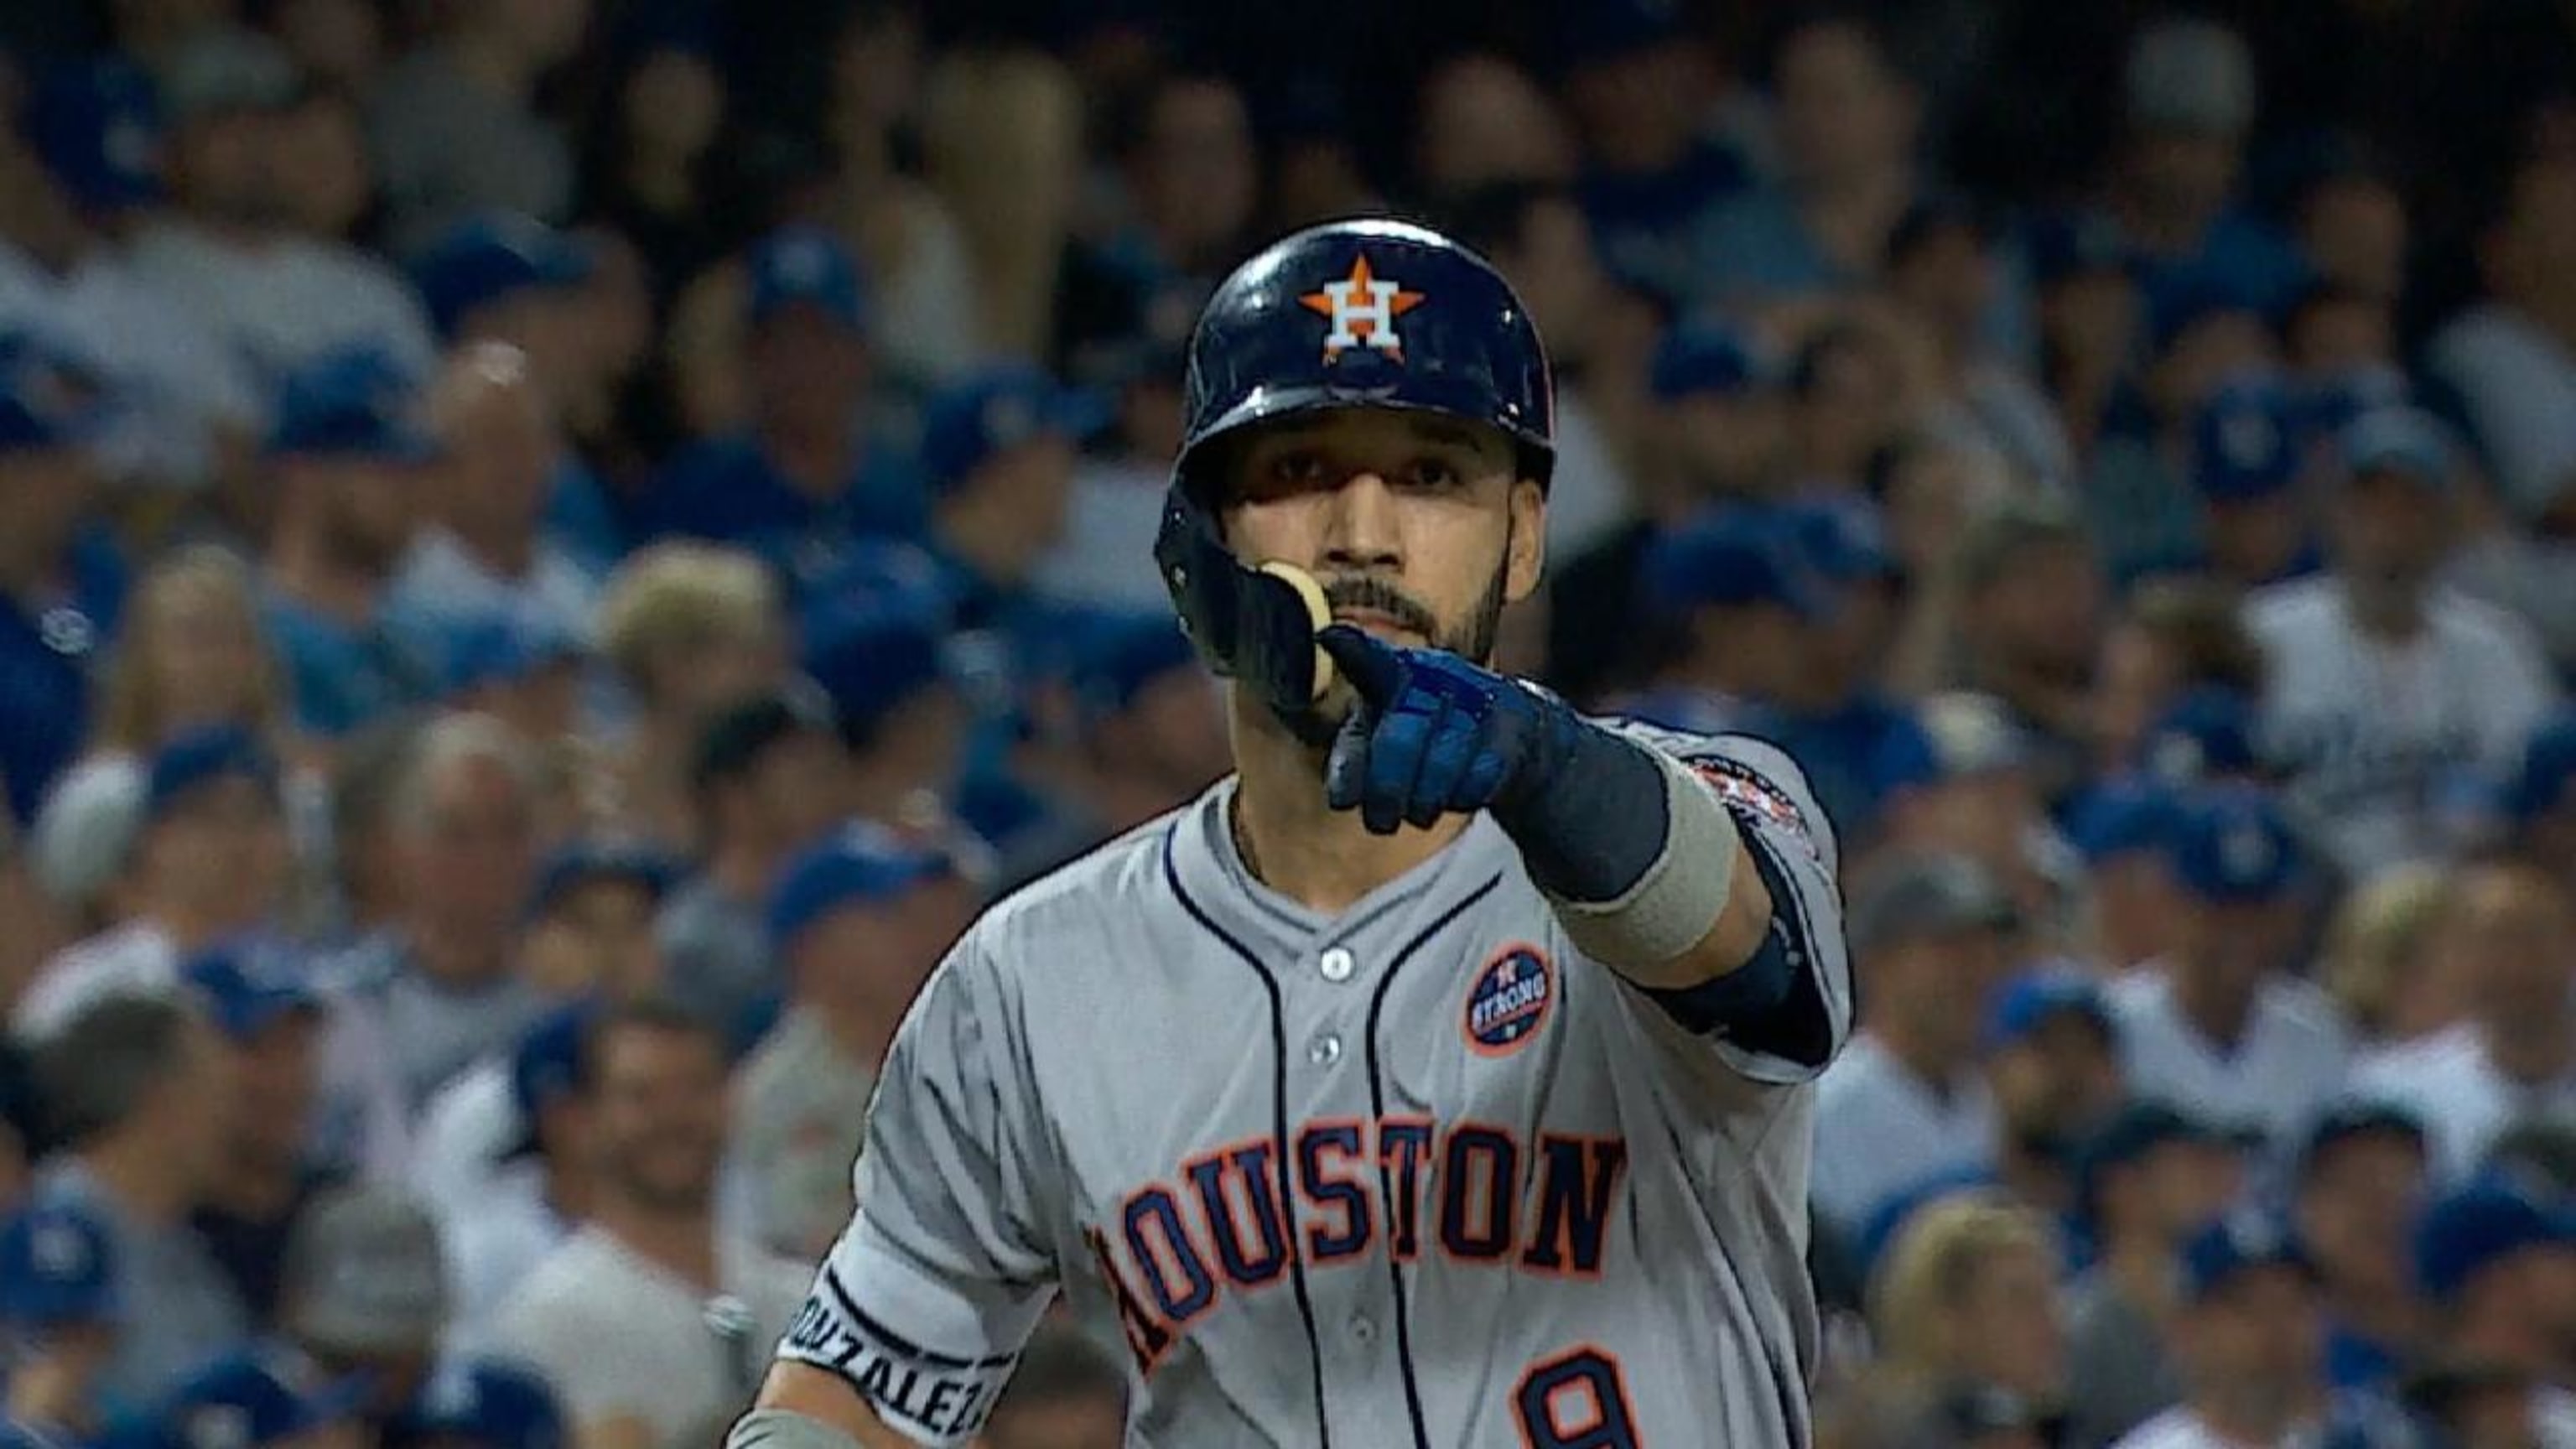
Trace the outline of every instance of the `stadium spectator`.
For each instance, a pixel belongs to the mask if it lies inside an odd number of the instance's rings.
[[[507,1047],[541,1010],[541,997],[520,972],[515,950],[537,852],[531,808],[535,778],[526,745],[496,721],[484,716],[450,714],[427,725],[411,750],[390,803],[388,829],[400,898],[389,931],[330,966],[332,978],[378,1033],[403,1102],[416,1114],[441,1086],[477,1059]]]
[[[2208,571],[2226,584],[2251,589],[2314,572],[2318,565],[2311,503],[2302,487],[2302,455],[2293,430],[2292,399],[2285,389],[2267,379],[2226,384],[2204,401],[2192,423],[2191,485],[2198,498],[2197,532]]]
[[[766,892],[789,854],[853,811],[847,759],[835,732],[835,719],[811,689],[797,688],[770,692],[722,711],[704,730],[688,772],[699,820],[698,869],[676,885],[662,907],[656,929],[662,955],[668,962],[668,992],[707,1020],[728,1026],[742,1021],[779,984],[761,919]]]
[[[1035,360],[1050,356],[1057,334],[1061,269],[1085,182],[1084,101],[1067,66],[1037,49],[1011,48],[953,52],[933,65],[924,90],[921,125],[925,175],[955,213],[974,266],[982,348],[990,357]],[[1184,313],[1156,319],[1152,331],[1174,337],[1190,324]],[[1068,376],[1090,376],[1079,355],[1057,359]]]
[[[584,137],[579,215],[629,239],[642,256],[656,315],[666,312],[683,284],[717,262],[731,249],[733,221],[720,214],[716,148],[728,121],[729,89],[713,49],[718,36],[699,17],[679,18],[623,47],[601,92],[601,106]]]
[[[1100,833],[1111,836],[1143,824],[1210,786],[1231,768],[1221,693],[1187,639],[1167,617],[1125,616],[1092,624],[1072,671],[1077,761],[1067,790]]]
[[[809,207],[812,218],[835,231],[873,282],[888,381],[913,391],[932,391],[962,375],[981,358],[983,346],[975,276],[959,225],[942,196],[900,168],[900,133],[913,122],[922,84],[922,15],[909,3],[852,6],[839,28],[831,53],[832,85],[823,124],[833,165]]]
[[[2309,268],[2331,294],[2366,300],[2392,310],[2404,294],[2414,239],[2407,204],[2396,177],[2358,142],[2338,137],[2319,142],[2319,154],[2301,180],[2290,208],[2296,241]]]
[[[2064,1222],[2078,1210],[2078,1153],[2125,1103],[2126,1087],[2119,1058],[2117,1029],[2099,984],[2077,963],[2059,962],[2025,971],[1998,990],[1985,1031],[1986,1079],[1995,1103],[1999,1131],[1993,1154],[1994,1175],[2016,1201]]]
[[[1957,545],[1962,656],[1957,679],[2000,699],[2041,756],[2037,769],[2044,794],[2060,797],[2080,765],[2105,587],[2091,543],[2074,515],[2055,504],[2035,499],[2010,503],[1973,523]]]
[[[388,588],[415,534],[437,444],[412,418],[411,380],[379,353],[329,354],[287,380],[266,449],[277,487],[263,567],[265,622],[285,663],[299,729],[326,742],[429,698],[439,666],[432,643],[407,634],[389,611]]]
[[[897,595],[884,597],[861,595],[807,620],[804,661],[807,673],[824,690],[848,756],[848,795],[815,794],[810,806],[838,805],[839,811],[914,829],[944,828],[951,820],[951,803],[972,752],[975,702],[951,668],[943,602]]]
[[[253,575],[236,555],[210,544],[180,545],[155,559],[134,581],[127,626],[102,681],[93,747],[140,757],[181,734],[205,727],[235,725],[275,744],[286,725],[281,670],[262,631]]]
[[[532,356],[505,343],[475,343],[453,353],[430,393],[431,420],[442,441],[442,484],[428,510],[432,519],[416,539],[392,585],[392,609],[406,620],[440,633],[470,619],[497,618],[541,636],[585,637],[598,603],[599,583],[544,527],[546,505],[562,443],[535,378]]]
[[[121,565],[85,525],[101,484],[98,468],[83,447],[94,431],[96,388],[73,358],[27,334],[0,335],[0,540],[0,662],[0,783],[5,783],[12,816],[20,826],[32,821],[49,785],[77,758],[90,722],[89,661],[111,636],[123,603]]]
[[[2404,1110],[2357,1099],[2331,1107],[2312,1127],[2299,1154],[2291,1197],[2293,1225],[2310,1255],[2326,1298],[2326,1378],[2335,1389],[2368,1391],[2393,1397],[2402,1364],[2423,1355],[2428,1326],[2409,1265],[2409,1235],[2426,1197],[2430,1150],[2422,1122]]]
[[[2380,1057],[2403,1051],[2444,1031],[2457,1021],[2464,1004],[2458,957],[2436,953],[2435,947],[2450,929],[2457,884],[2454,871],[2430,865],[2390,871],[2346,893],[2331,916],[2319,954],[2315,977],[2344,1013],[2357,1039],[2356,1080],[2370,1080]]]
[[[416,1395],[384,1428],[383,1443],[390,1449],[563,1449],[571,1437],[551,1390],[540,1377],[502,1361],[450,1361],[441,1364]]]
[[[287,1242],[307,1204],[355,1154],[355,1144],[344,1144],[337,1163],[316,1151],[324,1132],[321,1053],[327,1022],[324,1003],[288,964],[237,948],[219,948],[196,955],[182,968],[181,979],[234,1050],[236,1106],[228,1119],[229,1135],[191,1220],[257,1324],[276,1322]]]
[[[1991,990],[2003,981],[2013,907],[1991,875],[1968,858],[1953,855],[1890,859],[1856,885],[1848,930],[1866,995],[1861,1030],[1819,1085],[1813,1194],[1819,1215],[1855,1235],[1885,1203],[1929,1180],[1965,1171],[1990,1171],[1999,1132],[1994,1099],[1978,1064]]]
[[[1654,669],[1645,701],[1631,706],[1638,714],[1676,727],[1723,729],[1755,706],[1799,700],[1814,684],[1805,664],[1821,619],[1832,604],[1823,581],[1809,565],[1785,515],[1776,510],[1720,503],[1652,542],[1640,562],[1638,583],[1645,599],[1676,633],[1673,651]]]
[[[684,449],[651,483],[640,505],[647,535],[683,535],[740,545],[759,554],[793,584],[812,585],[830,573],[860,536],[918,529],[925,504],[909,461],[879,438],[868,415],[874,380],[870,296],[855,262],[835,237],[813,227],[790,227],[761,240],[748,255],[745,309],[749,410],[745,426]]]
[[[2448,322],[2428,343],[2426,367],[2463,405],[2470,427],[2514,517],[2552,537],[2563,538],[2576,502],[2576,371],[2576,281],[2554,262],[2576,236],[2576,164],[2535,144],[2515,143],[2516,151],[2493,179],[2473,188],[2472,245],[2484,296]]]
[[[2441,584],[2438,571],[2451,548],[2462,483],[2458,461],[2438,422],[2411,408],[2364,413],[2339,436],[2338,496],[2331,511],[2329,572],[2269,589],[2247,605],[2247,620],[2268,656],[2263,729],[2271,762],[2288,776],[2289,798],[2325,824],[2325,840],[2342,869],[2359,876],[2441,852],[2452,803],[2474,771],[2507,769],[2558,693],[2526,624]]]
[[[576,51],[590,21],[587,0],[472,0],[444,8],[437,36],[386,70],[373,95],[372,133],[389,213],[389,236],[397,254],[415,253],[465,217],[489,211],[514,211],[555,223],[565,220],[573,199],[573,156],[568,138],[537,108],[537,87],[546,74]]]
[[[1784,485],[1785,414],[1773,367],[1755,340],[1738,328],[1715,324],[1691,324],[1670,328],[1656,349],[1651,378],[1653,405],[1646,428],[1650,445],[1637,460],[1634,519],[1556,566],[1549,587],[1548,677],[1571,698],[1594,700],[1654,664],[1666,631],[1656,628],[1639,580],[1644,560],[1659,539],[1682,531],[1702,510],[1725,503],[1766,501]]]
[[[2054,1293],[2059,1248],[2039,1215],[1996,1194],[1971,1193],[1932,1204],[1911,1218],[1893,1240],[1870,1285],[1870,1317],[1880,1345],[1876,1388],[1883,1443],[1908,1448],[1952,1443],[1963,1400],[1983,1393],[2008,1394],[2029,1407],[2033,1418],[2052,1417],[2065,1396],[2067,1360],[2064,1321]]]
[[[1470,52],[1439,62],[1421,79],[1414,98],[1415,115],[1410,163],[1419,196],[1454,199],[1495,183],[1569,184],[1576,178],[1576,149],[1563,117],[1527,72],[1507,58],[1487,52]]]
[[[286,116],[305,84],[281,50],[254,32],[218,27],[185,42],[161,70],[161,94],[170,125],[171,211],[133,239],[132,261],[140,277],[193,312],[229,350],[248,359],[263,390],[327,355],[358,348],[379,351],[405,372],[423,374],[435,353],[426,319],[397,272],[381,260],[345,242],[301,235],[293,228],[275,153]]]
[[[2002,268],[1996,232],[1973,200],[1937,193],[1914,199],[1889,232],[1884,266],[1888,292],[1918,326],[1936,353],[1936,370],[1950,381],[1945,423],[2008,462],[2016,477],[2041,486],[2066,487],[2079,477],[2070,443],[2050,404],[2021,359],[1996,340],[1997,316],[2007,306],[2018,315],[2025,299],[2009,295],[2010,276]]]
[[[80,1438],[99,1433],[106,1405],[98,1392],[98,1378],[118,1354],[120,1313],[110,1223],[86,1204],[68,1198],[19,1210],[0,1224],[0,1335],[5,1337],[11,1368],[5,1392],[5,1418],[11,1426],[43,1435]]]
[[[1083,1337],[1065,1326],[1042,1324],[1024,1351],[1011,1381],[980,1431],[988,1449],[1117,1449],[1123,1438],[1127,1393],[1122,1372]]]
[[[2247,696],[2261,695],[2266,662],[2260,645],[2245,628],[2232,593],[2205,579],[2171,578],[2145,581],[2127,595],[2101,634],[2093,688],[2093,770],[2107,774],[2127,769],[2139,759],[2151,727],[2177,699],[2196,686],[2214,685]]]
[[[896,1030],[921,986],[970,921],[976,903],[972,887],[942,854],[904,843],[879,827],[860,825],[835,832],[787,862],[767,903],[766,926],[771,951],[781,967],[785,998],[778,1022],[741,1068],[731,1141],[736,1161],[752,1186],[753,1231],[776,1254],[802,1261],[820,1261],[848,1219],[855,1135]]]
[[[586,287],[595,274],[599,258],[576,238],[519,213],[500,212],[469,217],[443,232],[413,261],[412,278],[440,338],[451,348],[476,343],[503,343],[522,351],[551,420],[558,420],[596,363],[596,345],[585,333],[591,321]]]
[[[1883,704],[1846,722],[1856,740],[1836,741],[1840,758],[1819,754],[1825,769],[1859,781],[1859,804],[1848,816],[1855,828],[1875,822],[1880,849],[1962,853],[1993,876],[2022,913],[2033,940],[2062,946],[2080,866],[2048,821],[2038,784],[2040,763],[2027,736],[1995,697],[1971,691],[1950,691],[1929,697],[1908,712]]]
[[[321,243],[344,245],[358,241],[377,204],[377,179],[367,147],[365,119],[354,95],[314,80],[303,86],[293,100],[274,116],[270,160],[276,174],[283,221],[291,231]]]
[[[2477,1182],[2430,1202],[2416,1225],[2412,1267],[2433,1314],[2434,1337],[2451,1361],[2503,1367],[2537,1389],[2534,1412],[2549,1437],[2576,1426],[2569,1395],[2576,1382],[2576,1258],[2576,1230],[2562,1197],[2552,1200],[2510,1179],[2496,1178]]]
[[[2196,1229],[2235,1203],[2243,1185],[2242,1161],[2233,1144],[2206,1125],[2163,1104],[2135,1101],[2085,1143],[2078,1156],[2078,1219],[2092,1253],[2090,1266],[2071,1284],[2068,1299],[2072,1420],[2066,1442],[2095,1449],[2113,1442],[2175,1401],[2181,1388],[2166,1347],[2166,1328],[2181,1307],[2177,1292],[2182,1247]]]
[[[2236,205],[2246,143],[2257,119],[2258,85],[2253,58],[2242,36],[2223,23],[2184,15],[2152,19],[2132,37],[2121,76],[2125,137],[2107,207],[2154,272],[2168,278],[2198,274],[2221,282],[2260,309],[2286,300],[2306,269],[2286,238]]]
[[[545,1003],[530,1032],[563,1008],[635,1000],[663,989],[665,972],[652,924],[677,867],[658,851],[615,840],[583,839],[556,848],[538,867],[517,945],[515,978]],[[516,1064],[531,1037],[524,1033],[497,1044],[436,1092],[419,1112],[410,1180],[433,1207],[452,1218],[483,1208],[491,1178],[536,1126],[522,1111]]]
[[[1918,194],[1917,157],[1920,99],[1873,25],[1854,9],[1792,21],[1775,41],[1768,61],[1781,165],[1775,185],[1757,187],[1719,209],[1693,252],[1702,270],[1691,296],[1740,310],[1859,289],[1878,279],[1892,236]]]
[[[2177,945],[2178,885],[2172,873],[2169,838],[2180,817],[2170,786],[2133,775],[2113,776],[2080,797],[2070,809],[2065,832],[2084,872],[2078,921],[2072,922],[2075,948],[2116,972],[2167,956]]]
[[[2437,1175],[2454,1183],[2472,1173],[2501,1133],[2521,1120],[2576,1120],[2576,1025],[2563,1007],[2576,980],[2566,943],[2576,931],[2576,909],[2559,883],[2525,868],[2507,866],[2476,869],[2458,879],[2442,909],[2424,964],[2459,991],[2460,1022],[2383,1053],[2356,1076],[2356,1089],[2407,1106],[2429,1129]]]
[[[271,1340],[316,1364],[335,1380],[353,1385],[366,1418],[379,1425],[412,1400],[432,1374],[451,1312],[451,1288],[435,1222],[421,1206],[392,1188],[352,1186],[327,1191],[310,1204],[285,1246],[276,1332]]]
[[[1176,70],[1148,80],[1112,142],[1117,159],[1121,211],[1104,237],[1069,247],[1057,288],[1056,335],[1052,355],[1061,372],[1078,373],[1089,349],[1151,334],[1160,313],[1193,314],[1224,272],[1242,258],[1258,198],[1256,157],[1247,106],[1236,84],[1215,72]]]
[[[808,1289],[809,1269],[718,1231],[714,1216],[717,1165],[724,1141],[724,1052],[716,1033],[677,1008],[645,1002],[610,1010],[600,1017],[585,1043],[584,1105],[598,1173],[588,1220],[529,1276],[499,1314],[497,1338],[505,1353],[538,1369],[557,1390],[578,1441],[678,1448],[709,1443],[752,1396],[765,1369],[769,1347],[783,1335]]]
[[[0,330],[28,329],[69,342],[94,363],[111,390],[116,413],[103,441],[114,471],[128,481],[193,492],[239,482],[249,450],[264,423],[262,396],[252,371],[185,307],[136,272],[122,244],[162,200],[163,110],[148,74],[121,59],[51,67],[29,97],[22,126],[0,135],[0,172],[14,178],[19,204],[0,207]]]
[[[2349,1030],[2327,996],[2296,973],[2304,863],[2278,807],[2252,786],[2227,786],[2201,791],[2189,800],[2167,844],[2174,876],[2181,889],[2176,948],[2160,961],[2142,963],[2110,988],[2132,1090],[2251,1136],[2285,1155],[2342,1083],[2353,1053]]]
[[[1182,442],[1182,354],[1176,338],[1141,338],[1123,349],[1103,349],[1077,383],[1105,391],[1110,405],[1106,429],[1077,463],[1063,536],[1041,564],[1035,584],[1043,594],[1072,606],[1121,612],[1168,609],[1169,594],[1148,550],[1135,547],[1136,541],[1153,537],[1161,519],[1174,458]]]
[[[1602,253],[1615,270],[1687,306],[1711,300],[1699,286],[1712,216],[1746,182],[1742,158],[1702,134],[1719,77],[1673,7],[1646,0],[1620,0],[1614,4],[1556,8],[1547,42],[1557,90],[1582,144],[1580,184]],[[1499,121],[1514,119],[1509,110],[1484,113]],[[1534,155],[1552,160],[1553,146]],[[1552,117],[1542,135],[1558,129]]]
[[[2055,408],[2077,461],[2087,472],[2131,375],[2134,352],[2143,335],[2144,307],[2135,267],[2136,256],[2116,223],[2089,211],[2047,213],[2033,220],[2021,238],[2037,302],[2038,379]]]
[[[975,630],[1043,627],[1029,612],[1031,583],[1044,556],[1064,537],[1076,448],[1103,421],[1093,399],[1067,390],[1037,369],[1009,366],[978,371],[929,398],[923,412],[921,460],[929,490],[929,545],[943,568],[958,627]]]
[[[44,966],[13,1007],[12,1024],[20,1034],[38,1038],[56,1033],[84,1006],[113,991],[164,991],[177,979],[180,962],[211,943],[274,922],[292,879],[277,760],[267,747],[238,726],[218,725],[182,734],[150,756],[146,769],[140,823],[116,892],[128,910],[119,925],[68,948]]]
[[[688,767],[704,730],[724,708],[778,686],[787,666],[785,626],[776,585],[755,558],[731,549],[675,542],[632,555],[608,581],[596,624],[600,652],[639,711],[617,769],[622,817],[652,838],[676,849],[696,842]]]
[[[244,1340],[251,1325],[245,1307],[187,1216],[204,1201],[231,1141],[237,1067],[231,1047],[193,1006],[175,998],[115,994],[100,999],[69,1019],[38,1053],[38,1080],[65,1150],[40,1172],[31,1202],[41,1209],[68,1205],[103,1224],[115,1307],[116,1349],[96,1382],[101,1401],[111,1412],[141,1410],[173,1387],[212,1350]]]
[[[483,1124],[501,1129],[504,1136],[478,1141],[490,1154],[479,1161],[439,1163],[425,1154],[415,1166],[416,1180],[437,1217],[455,1296],[448,1343],[458,1349],[480,1349],[491,1345],[497,1313],[534,1269],[565,1240],[587,1213],[595,1177],[583,1131],[584,1040],[600,1012],[596,1002],[578,1001],[551,1009],[520,1037],[506,1061],[506,1102]]]

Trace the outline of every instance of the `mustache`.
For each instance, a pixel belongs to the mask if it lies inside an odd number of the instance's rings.
[[[1384,614],[1404,628],[1427,638],[1437,638],[1437,621],[1428,608],[1383,578],[1369,575],[1336,576],[1323,582],[1327,604],[1336,609],[1367,610]]]

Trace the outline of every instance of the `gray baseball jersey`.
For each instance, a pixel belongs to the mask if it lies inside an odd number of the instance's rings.
[[[1232,782],[1009,898],[972,927],[914,1006],[881,1077],[856,1175],[857,1210],[780,1353],[845,1375],[888,1424],[928,1446],[967,1443],[1039,1316],[1060,1292],[1082,1324],[1130,1365],[1130,1446],[1748,1446],[1804,1446],[1816,1323],[1804,1258],[1813,1079],[1846,1038],[1852,1005],[1829,828],[1787,757],[1759,741],[1668,733],[1622,722],[1613,727],[1688,761],[1738,820],[1777,906],[1771,942],[1794,969],[1791,997],[1759,1022],[1696,1034],[1662,1003],[1573,951],[1502,828],[1480,815],[1451,846],[1335,917],[1315,913],[1259,884],[1231,844]]]

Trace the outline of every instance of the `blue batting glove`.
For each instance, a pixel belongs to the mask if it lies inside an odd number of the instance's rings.
[[[1549,747],[1552,715],[1564,708],[1510,679],[1444,651],[1395,647],[1349,625],[1333,625],[1314,636],[1355,690],[1358,701],[1333,738],[1325,769],[1328,803],[1337,810],[1357,809],[1371,832],[1391,835],[1403,824],[1426,828],[1443,815],[1488,809],[1513,791]]]

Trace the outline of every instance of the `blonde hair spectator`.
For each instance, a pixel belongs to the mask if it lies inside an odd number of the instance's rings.
[[[592,824],[631,828],[676,849],[689,846],[697,826],[685,776],[700,730],[724,707],[777,684],[787,674],[786,629],[779,587],[765,566],[748,552],[702,543],[672,541],[635,554],[611,577],[599,614],[597,641],[600,653],[640,706],[641,716],[625,756],[612,768],[618,784]]]
[[[2339,904],[2330,922],[2320,959],[2319,978],[2365,1042],[2389,1045],[2421,1037],[2453,1021],[2459,1008],[2457,984],[2440,971],[2430,948],[2455,892],[2453,874],[2435,865],[2412,865],[2387,872],[2350,893]]]
[[[2059,1258],[2054,1237],[2039,1215],[1996,1192],[1979,1190],[1944,1198],[1919,1210],[1898,1232],[1869,1284],[1868,1307],[1886,1387],[1898,1396],[1937,1395],[1963,1385],[1997,1386],[2036,1402],[2049,1402],[2064,1391],[2064,1331],[2055,1297]]]
[[[926,88],[922,129],[927,178],[959,221],[983,306],[979,336],[988,352],[1031,359],[1044,356],[1054,333],[1054,304],[1059,264],[1071,223],[1077,179],[1084,174],[1082,105],[1071,75],[1060,63],[1037,52],[1016,50],[952,55],[933,66]]]
[[[285,691],[280,665],[262,633],[252,570],[235,555],[213,544],[192,544],[179,547],[156,561],[135,585],[129,627],[107,671],[95,745],[106,750],[146,753],[181,729],[230,722],[273,736],[285,719]]]

